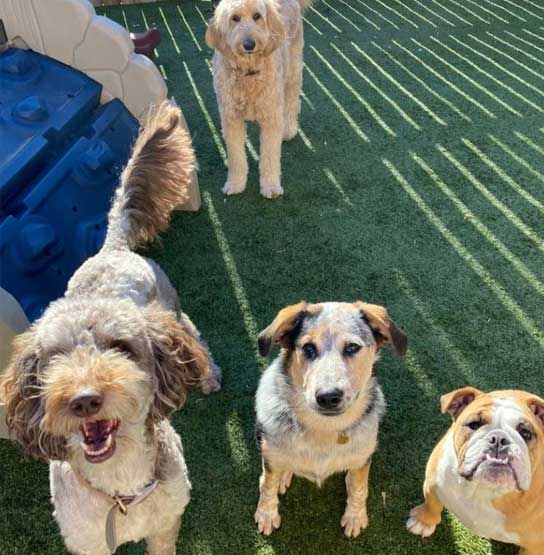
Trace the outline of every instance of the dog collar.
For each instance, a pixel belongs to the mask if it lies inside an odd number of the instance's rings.
[[[82,485],[91,491],[98,494],[105,500],[112,504],[108,511],[105,523],[105,537],[107,545],[111,553],[114,554],[117,548],[115,517],[118,512],[125,516],[128,514],[128,509],[142,502],[157,488],[159,481],[155,478],[145,485],[141,492],[135,495],[118,495],[112,496],[93,486],[76,470],[72,468],[75,476],[80,483]]]
[[[237,72],[239,74],[244,77],[247,76],[254,76],[260,73],[261,70],[252,69],[244,70],[234,65],[230,67],[232,67],[233,71]]]

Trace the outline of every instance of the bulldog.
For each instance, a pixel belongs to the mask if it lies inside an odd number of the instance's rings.
[[[412,509],[406,525],[409,531],[425,538],[431,535],[441,520],[441,513],[444,506],[457,517],[466,527],[479,536],[520,546],[520,555],[544,555],[544,400],[537,396],[523,391],[498,391],[486,394],[469,386],[443,396],[441,400],[442,412],[451,414],[453,425],[435,448],[427,464],[424,488],[425,503]]]

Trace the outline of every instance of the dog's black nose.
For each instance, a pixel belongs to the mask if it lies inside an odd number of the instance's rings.
[[[246,51],[250,52],[254,50],[255,46],[255,41],[252,39],[245,39],[243,42],[243,46]]]
[[[337,388],[325,391],[321,390],[317,391],[316,396],[316,400],[319,407],[323,409],[330,410],[334,410],[338,408],[342,402],[343,398],[343,391]]]
[[[83,395],[78,395],[71,399],[69,406],[70,409],[75,416],[82,417],[88,417],[94,415],[99,412],[103,404],[103,396],[99,394],[81,394]]]
[[[497,453],[505,450],[511,445],[511,441],[505,433],[500,431],[496,431],[491,434],[488,438],[488,442],[491,448],[495,449]]]

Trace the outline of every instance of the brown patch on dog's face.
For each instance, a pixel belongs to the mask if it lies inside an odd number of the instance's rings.
[[[8,425],[29,454],[45,458],[69,458],[67,446],[71,449],[83,449],[88,462],[102,462],[113,455],[116,443],[130,426],[140,426],[150,416],[160,420],[184,403],[188,387],[202,376],[207,368],[207,356],[203,347],[182,328],[174,315],[153,304],[142,310],[129,301],[72,302],[69,298],[55,302],[23,338],[24,349],[16,349],[12,363],[2,380],[2,394],[7,405]]]
[[[259,335],[260,354],[267,354],[272,343],[281,343],[285,350],[285,368],[301,401],[312,410],[322,415],[333,416],[342,414],[356,401],[369,382],[378,350],[385,341],[392,341],[389,327],[394,326],[397,334],[405,336],[392,322],[383,308],[361,303],[332,303],[312,304],[300,303],[283,309],[271,325]],[[379,325],[383,331],[378,332],[374,316],[362,310],[363,305],[380,313],[382,317]]]
[[[473,388],[463,388],[442,397],[442,410],[451,414],[454,418],[453,429],[453,440],[460,474],[467,480],[484,483],[488,486],[506,491],[527,490],[530,486],[534,469],[540,468],[544,460],[544,427],[543,418],[539,417],[540,409],[544,415],[544,401],[527,393],[519,391],[499,391],[488,394],[483,393]]]
[[[215,14],[208,26],[206,33],[206,41],[209,46],[218,50],[227,55],[232,55],[247,62],[251,58],[270,55],[279,45],[284,36],[283,26],[275,2],[271,0],[222,0],[216,9]]]

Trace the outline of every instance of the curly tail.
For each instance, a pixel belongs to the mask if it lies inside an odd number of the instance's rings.
[[[313,0],[298,0],[302,13],[303,12],[308,8],[310,7],[313,2]]]
[[[104,247],[127,247],[133,249],[153,241],[168,227],[171,211],[188,199],[188,189],[195,164],[195,158],[190,137],[182,126],[182,115],[180,110],[172,101],[164,101],[157,107],[151,109],[134,145],[131,157],[121,175],[120,180],[109,215],[108,230]]]

